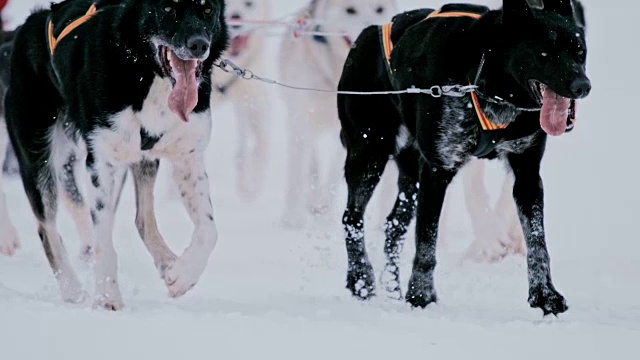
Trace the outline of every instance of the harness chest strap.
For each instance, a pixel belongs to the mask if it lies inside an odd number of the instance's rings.
[[[74,30],[85,23],[90,19],[97,13],[97,9],[96,4],[93,4],[83,16],[77,19],[64,28],[57,38],[54,35],[54,26],[52,18],[48,21],[47,36],[50,54],[53,55],[57,45],[62,39],[68,35]]]
[[[387,63],[387,67],[390,74],[393,75],[393,70],[391,66],[391,56],[394,46],[391,37],[393,23],[389,23],[382,26],[380,30],[381,34],[381,41],[385,58]],[[499,125],[491,122],[481,108],[476,92],[471,92],[470,94],[472,102],[482,129],[486,131],[491,131],[505,129],[509,124]],[[480,14],[465,12],[446,12],[434,11],[423,20],[434,18],[445,18],[468,17],[475,19],[479,19],[481,16]]]

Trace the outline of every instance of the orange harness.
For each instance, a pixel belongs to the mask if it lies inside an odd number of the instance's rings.
[[[380,29],[383,52],[388,65],[388,69],[391,75],[393,74],[393,70],[391,66],[391,55],[394,48],[394,45],[391,38],[393,23],[389,23],[380,27]],[[479,121],[483,130],[489,131],[505,129],[509,124],[499,125],[490,121],[482,109],[480,105],[478,97],[475,91],[470,93],[471,99]],[[481,16],[480,14],[465,12],[459,12],[455,11],[447,12],[434,11],[423,20],[427,20],[433,18],[445,18],[468,17],[475,19],[479,19]]]
[[[57,38],[54,35],[54,25],[51,19],[48,22],[47,35],[50,54],[53,55],[56,47],[61,40],[68,35],[74,30],[85,23],[93,17],[97,13],[97,9],[96,4],[93,4],[83,16],[77,19],[64,28]]]

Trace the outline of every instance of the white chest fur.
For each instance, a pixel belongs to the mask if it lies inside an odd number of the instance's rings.
[[[185,123],[169,109],[167,102],[171,88],[170,83],[166,80],[156,77],[140,112],[134,112],[130,107],[110,118],[111,127],[98,130],[90,137],[95,153],[114,164],[127,164],[139,161],[144,157],[153,159],[162,158],[178,158],[194,152],[203,152],[209,143],[212,121],[209,111],[191,114],[190,121]],[[142,137],[140,132],[144,129],[149,136],[159,139],[150,150],[142,150]]]

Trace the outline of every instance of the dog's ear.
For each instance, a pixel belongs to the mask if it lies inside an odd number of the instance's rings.
[[[503,20],[506,25],[519,23],[522,19],[532,17],[532,13],[531,9],[527,0],[503,0]]]
[[[568,17],[569,16],[573,16],[573,11],[572,0],[544,0],[544,9],[555,12],[560,15]]]
[[[573,3],[576,22],[583,28],[586,28],[586,18],[585,14],[584,7],[580,1],[579,0],[575,0]]]

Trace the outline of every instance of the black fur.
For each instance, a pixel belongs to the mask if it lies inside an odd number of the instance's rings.
[[[48,137],[56,125],[62,126],[68,137],[77,142],[86,142],[88,149],[86,165],[96,188],[104,185],[105,180],[99,177],[95,150],[89,136],[97,130],[112,127],[110,117],[130,107],[135,113],[141,111],[155,77],[167,78],[157,46],[152,40],[159,40],[170,49],[183,49],[191,58],[200,60],[198,98],[194,113],[202,113],[210,109],[212,64],[226,48],[228,39],[223,0],[197,0],[67,0],[53,5],[49,9],[35,11],[16,34],[11,59],[9,89],[5,100],[8,131],[19,162],[21,176],[34,213],[40,224],[40,234],[46,250],[51,234],[45,237],[43,227],[54,220],[57,205],[56,182],[62,181],[66,191],[75,194],[77,190],[73,175],[57,179],[54,173],[62,173],[47,163],[52,152]],[[57,44],[53,56],[50,52],[45,30],[50,20],[55,24],[54,33],[57,37],[68,24],[82,16],[94,2],[99,12]],[[147,135],[140,150],[149,150],[162,136],[157,134],[150,135],[142,128],[141,136]],[[94,221],[99,212],[111,204],[107,199],[99,198],[90,206]],[[78,160],[73,156],[65,165],[68,170]],[[110,176],[116,172],[108,162],[105,166]],[[59,267],[49,256],[54,271]],[[79,195],[71,201],[83,201]],[[114,184],[116,194],[119,184]],[[205,59],[206,50],[211,51]]]
[[[586,46],[583,27],[574,17],[570,0],[546,0],[546,9],[530,8],[525,0],[505,0],[503,9],[493,11],[481,6],[458,4],[445,5],[441,11],[464,11],[483,14],[479,21],[466,17],[423,20],[433,10],[427,9],[400,14],[394,20],[392,38],[395,45],[391,60],[393,75],[389,75],[381,50],[378,27],[367,28],[360,36],[346,61],[339,89],[351,91],[379,91],[403,89],[411,87],[428,88],[434,85],[469,84],[474,82],[483,53],[487,61],[478,83],[480,91],[487,96],[504,98],[511,104],[494,104],[481,99],[481,107],[496,124],[509,124],[507,129],[496,132],[492,148],[481,157],[492,159],[497,158],[506,162],[515,175],[514,195],[528,247],[529,303],[547,313],[559,314],[567,310],[565,301],[552,284],[543,224],[543,193],[540,164],[544,153],[547,135],[540,129],[540,112],[523,112],[517,108],[539,108],[538,100],[530,85],[530,80],[541,81],[558,94],[571,99],[582,98],[588,94],[590,85],[585,73]],[[347,286],[355,296],[365,299],[375,294],[374,274],[365,250],[363,214],[390,156],[394,155],[400,169],[398,199],[388,219],[385,249],[387,257],[384,288],[393,293],[400,293],[398,259],[408,226],[417,207],[416,256],[405,300],[415,307],[424,307],[437,300],[433,277],[438,223],[447,187],[460,168],[474,155],[482,131],[468,96],[461,98],[435,98],[425,95],[379,96],[374,97],[341,95],[337,100],[342,127],[341,137],[348,153],[344,170],[349,192],[347,208],[343,218],[348,256]]]

